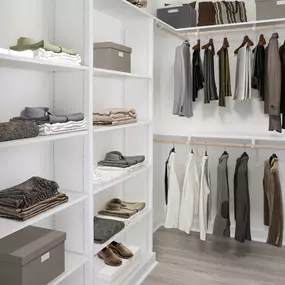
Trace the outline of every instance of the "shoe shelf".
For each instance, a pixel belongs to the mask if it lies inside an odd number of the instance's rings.
[[[78,193],[73,191],[66,191],[59,189],[59,192],[64,193],[69,197],[68,202],[59,205],[25,221],[19,221],[10,219],[0,218],[0,238],[2,238],[15,232],[21,229],[34,224],[43,220],[47,218],[79,203],[85,200],[88,196],[79,192]]]
[[[65,272],[63,273],[51,282],[47,284],[50,285],[55,285],[59,284],[65,279],[88,262],[88,257],[86,256],[71,252],[67,251],[65,253]]]
[[[27,58],[18,56],[14,56],[10,55],[0,54],[0,66],[3,67],[19,69],[30,70],[47,71],[51,72],[56,71],[62,72],[75,71],[80,71],[89,70],[87,66],[77,65],[62,63],[58,63],[54,61],[51,61],[31,58]]]
[[[119,78],[117,77],[126,78],[141,79],[145,79],[147,80],[152,78],[147,75],[143,75],[131,73],[123,72],[112,70],[102,69],[98,68],[94,68],[94,76],[97,77],[102,77]]]
[[[95,195],[109,188],[124,182],[133,177],[135,177],[151,169],[151,167],[150,165],[146,165],[130,173],[127,173],[115,179],[109,181],[105,183],[95,183],[93,184],[94,194]]]
[[[141,260],[142,253],[140,248],[136,246],[132,246],[126,245],[127,248],[132,252],[134,256],[130,259],[122,259],[122,264],[116,267],[105,264],[103,259],[99,259],[99,257],[95,255],[94,262],[94,274],[97,280],[96,279],[98,285],[116,285],[121,284],[122,281],[125,280],[128,275],[139,267]]]
[[[101,218],[112,219],[122,221],[126,224],[125,225],[124,229],[111,238],[106,242],[102,244],[95,244],[94,242],[94,256],[98,254],[102,249],[109,245],[112,241],[116,240],[122,235],[128,232],[132,227],[136,225],[151,213],[151,209],[146,208],[140,211],[132,217],[128,219],[124,219],[113,217],[111,217],[100,215],[97,216]]]
[[[0,149],[3,148],[19,147],[21,146],[33,144],[50,141],[54,141],[62,139],[64,139],[81,136],[85,136],[89,133],[86,131],[75,131],[77,132],[72,132],[55,135],[41,136],[36,136],[38,137],[24,139],[14,140],[4,142],[0,142]]]

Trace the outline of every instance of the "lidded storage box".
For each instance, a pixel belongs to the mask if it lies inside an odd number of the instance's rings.
[[[256,4],[256,11],[257,15],[256,19],[259,20],[266,20],[271,19],[284,18],[285,16],[285,5],[278,5],[277,2],[279,1],[275,0],[255,0]]]
[[[32,226],[29,226],[0,240],[0,284],[7,285],[46,285],[65,271],[65,248],[64,243],[66,239],[66,233]]]
[[[132,49],[129,47],[111,42],[101,42],[99,43],[94,43],[93,48],[94,46],[94,67],[99,68],[118,71],[125,72],[131,72],[131,55]]]
[[[197,26],[197,14],[196,10],[192,6],[187,4],[187,5],[180,6],[174,7],[165,7],[157,10],[157,17],[171,26],[177,29],[182,28],[194,27]]]

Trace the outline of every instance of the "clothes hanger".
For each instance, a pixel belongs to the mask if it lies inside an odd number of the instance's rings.
[[[205,156],[208,156],[208,152],[207,141],[205,143]]]
[[[194,45],[192,49],[195,50],[201,51],[200,50],[201,47],[200,42],[200,38],[199,40],[198,38],[197,43],[195,46]]]
[[[185,39],[183,43],[188,45],[190,48],[190,44],[188,39]]]
[[[266,43],[266,41],[263,34],[260,34],[259,41],[259,43],[257,44],[264,46]]]
[[[273,146],[273,154],[270,156],[269,161],[271,166],[272,161],[274,158],[278,158],[278,157],[275,152],[275,146]]]
[[[225,49],[229,47],[229,43],[227,37],[224,37],[223,44],[222,48],[223,47]]]
[[[214,42],[212,38],[210,38],[208,43],[202,46],[202,49],[209,49],[211,46],[211,49],[214,55],[215,53]]]
[[[249,38],[247,35],[245,35],[242,43],[234,52],[234,54],[238,54],[239,49],[243,47],[247,44],[248,47],[255,45],[254,44]]]

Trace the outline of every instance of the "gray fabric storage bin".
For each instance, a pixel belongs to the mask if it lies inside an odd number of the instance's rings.
[[[197,27],[197,13],[195,9],[189,5],[183,5],[185,6],[173,7],[168,7],[162,8],[157,10],[157,17],[161,20],[173,27],[178,29],[179,28]]]
[[[259,20],[266,20],[271,19],[284,18],[285,16],[285,5],[277,5],[277,0],[255,0],[256,2],[256,12],[257,16],[256,19]]]
[[[101,42],[99,43],[94,43],[93,47],[94,49],[94,67],[99,68],[118,71],[125,72],[131,72],[131,55],[132,49],[129,47],[111,42]]]
[[[65,271],[65,248],[64,243],[66,239],[66,233],[32,226],[29,226],[21,230],[3,238],[0,241],[0,284],[5,285],[46,285]]]

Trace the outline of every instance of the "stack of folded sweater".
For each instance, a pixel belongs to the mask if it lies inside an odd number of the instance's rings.
[[[143,155],[139,156],[123,156],[121,152],[115,151],[111,151],[105,155],[105,159],[99,162],[97,167],[93,171],[93,182],[97,184],[101,184],[118,178],[124,175],[128,175],[128,174],[137,170],[145,166],[146,164],[145,158]]]
[[[57,45],[50,44],[50,43],[44,40],[37,40],[29,38],[22,37],[17,40],[17,46],[11,46],[10,49],[0,48],[0,54],[4,54],[23,57],[29,58],[33,58],[52,61],[62,63],[80,65],[81,63],[81,59],[80,55],[76,53],[73,49],[65,48],[61,46]]]
[[[87,130],[87,123],[84,117],[84,113],[78,113],[66,115],[56,115],[49,112],[49,108],[45,107],[26,107],[21,113],[20,117],[15,117],[10,120],[16,122],[23,121],[27,121],[36,123],[39,127],[39,135],[50,135],[63,133],[76,131]]]
[[[4,190],[0,191],[0,217],[1,217],[19,220],[26,220],[57,206],[68,201],[68,197],[64,194],[58,192],[59,187],[57,183],[43,178],[37,177],[33,177],[20,184]]]
[[[108,109],[93,113],[93,124],[96,125],[118,125],[136,123],[137,121],[137,115],[135,110],[133,109],[119,108],[111,108],[113,109]]]

